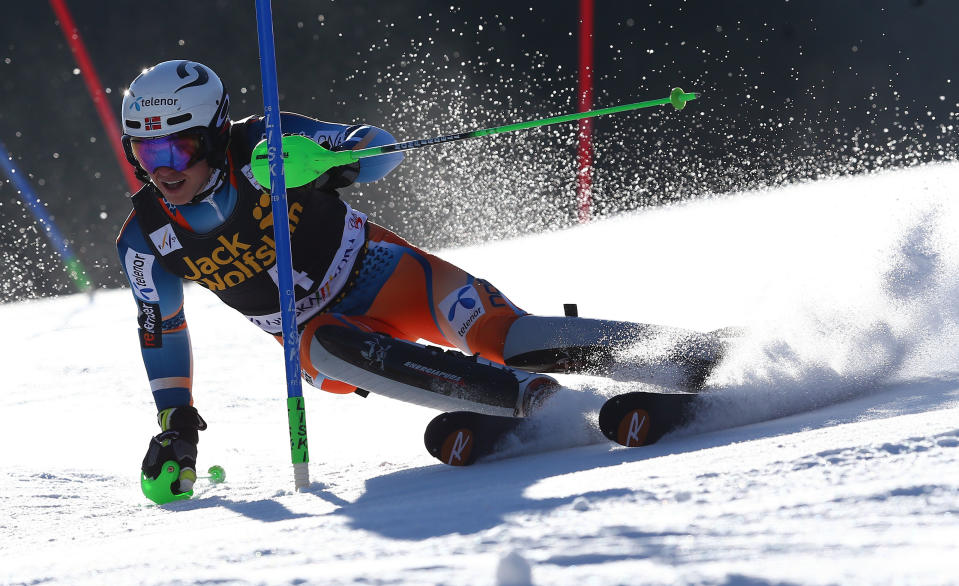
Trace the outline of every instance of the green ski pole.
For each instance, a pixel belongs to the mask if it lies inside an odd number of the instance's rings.
[[[699,97],[699,93],[687,93],[679,88],[673,88],[669,97],[577,113],[452,134],[426,139],[416,140],[357,150],[331,151],[321,146],[308,137],[297,135],[283,136],[282,143],[286,188],[299,187],[312,181],[332,167],[350,164],[362,158],[415,149],[443,143],[510,132],[662,105],[670,104],[677,110],[682,110],[688,102]],[[259,183],[268,189],[270,185],[270,175],[269,148],[266,140],[262,140],[254,149],[251,162],[252,173]]]

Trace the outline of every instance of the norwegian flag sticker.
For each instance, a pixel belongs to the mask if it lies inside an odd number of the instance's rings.
[[[158,116],[151,117],[147,117],[144,119],[145,125],[145,130],[159,130],[162,128],[161,123],[161,118]]]

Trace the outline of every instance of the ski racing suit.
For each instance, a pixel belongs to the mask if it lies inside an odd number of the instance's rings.
[[[661,334],[659,326],[577,318],[532,316],[515,305],[496,286],[420,249],[350,207],[320,180],[287,192],[302,372],[313,386],[335,393],[370,392],[441,410],[469,410],[497,415],[524,416],[558,385],[553,378],[539,373],[580,370],[610,364],[616,347]],[[132,196],[134,208],[117,239],[119,257],[137,305],[141,353],[158,411],[192,404],[192,354],[183,304],[183,280],[204,286],[254,324],[281,341],[281,324],[270,196],[254,179],[249,167],[252,149],[265,135],[261,116],[232,122],[226,182],[204,200],[185,206],[170,205],[151,183]],[[396,142],[388,132],[371,126],[334,124],[284,112],[281,124],[285,133],[305,135],[334,149],[359,149]],[[403,159],[400,153],[360,159],[356,181],[367,182],[383,178]],[[702,360],[709,361],[709,339],[684,331],[683,355],[693,356],[693,378],[700,377]]]
[[[522,384],[530,376],[502,366],[506,332],[517,318],[526,315],[492,285],[412,245],[392,232],[373,223],[338,197],[337,191],[321,186],[322,178],[313,184],[287,191],[298,326],[301,332],[301,363],[304,376],[312,385],[334,393],[351,393],[360,386],[395,398],[438,408],[467,408],[501,414],[522,415]],[[227,182],[201,202],[174,207],[149,183],[133,196],[134,208],[117,238],[119,258],[137,304],[141,353],[158,410],[192,404],[192,354],[184,308],[183,281],[192,281],[210,290],[260,328],[282,340],[270,198],[248,169],[252,148],[265,136],[263,118],[252,117],[232,123]],[[371,126],[334,124],[284,112],[281,124],[286,134],[303,134],[336,150],[371,147],[396,142],[388,132]],[[402,160],[401,153],[361,159],[356,182],[380,180]],[[404,342],[414,358],[392,366],[383,376],[383,353],[389,345]],[[466,356],[412,343],[418,339],[459,349]],[[375,360],[367,359],[371,352],[379,352]]]

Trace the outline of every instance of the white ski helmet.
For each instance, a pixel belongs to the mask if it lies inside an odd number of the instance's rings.
[[[145,70],[133,80],[123,98],[121,115],[124,132],[123,141],[128,160],[136,168],[138,177],[145,182],[149,181],[148,175],[134,156],[130,146],[130,140],[159,138],[187,130],[198,132],[204,139],[204,158],[215,168],[225,168],[229,135],[229,95],[220,79],[210,68],[194,61],[179,60],[163,62]]]

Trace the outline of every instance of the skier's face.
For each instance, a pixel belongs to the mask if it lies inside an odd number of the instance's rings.
[[[173,168],[164,166],[156,169],[150,176],[154,184],[160,191],[166,200],[175,205],[183,205],[191,202],[194,197],[210,178],[211,169],[205,160],[201,160],[182,171],[177,171]]]

